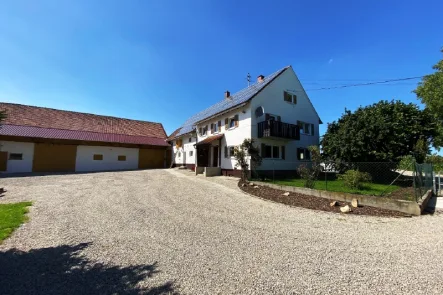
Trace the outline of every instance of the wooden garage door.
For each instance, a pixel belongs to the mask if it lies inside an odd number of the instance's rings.
[[[165,150],[163,149],[139,149],[139,169],[163,168],[164,168]]]
[[[73,145],[47,144],[45,143],[36,143],[34,149],[33,172],[75,172],[76,156],[77,146]]]

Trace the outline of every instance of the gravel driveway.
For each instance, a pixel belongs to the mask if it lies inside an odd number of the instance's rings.
[[[132,294],[144,293],[225,294],[289,293],[336,294],[443,294],[443,214],[401,219],[360,216],[349,216],[289,207],[245,195],[237,188],[234,180],[219,177],[207,179],[177,170],[140,171],[6,178],[0,179],[0,183],[7,191],[1,202],[32,200],[30,220],[0,246],[0,293],[47,294],[68,294],[109,293]]]

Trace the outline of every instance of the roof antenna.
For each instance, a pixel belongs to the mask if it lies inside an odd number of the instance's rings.
[[[248,88],[250,85],[251,76],[249,72],[247,76]]]

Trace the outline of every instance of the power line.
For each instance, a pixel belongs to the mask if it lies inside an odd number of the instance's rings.
[[[416,79],[420,79],[424,77],[425,76],[419,76],[415,77],[410,77],[406,78],[392,79],[381,81],[370,82],[364,83],[350,84],[337,86],[308,89],[305,91],[312,91],[325,90],[336,89],[352,87],[364,86],[380,84],[395,82],[402,81],[412,80]],[[391,84],[394,85],[396,84]]]

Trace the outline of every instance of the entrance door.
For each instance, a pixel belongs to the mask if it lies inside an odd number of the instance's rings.
[[[197,146],[197,166],[202,167],[208,167],[208,165],[209,159],[208,161],[209,153],[209,146],[205,145],[199,145],[201,146]]]
[[[218,167],[218,161],[219,157],[218,146],[214,146],[213,149],[213,165],[211,166],[215,167]]]

